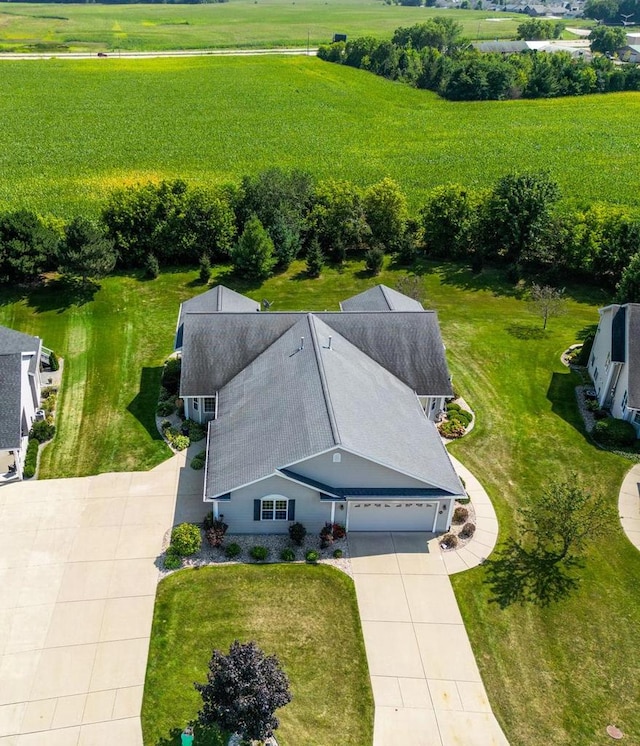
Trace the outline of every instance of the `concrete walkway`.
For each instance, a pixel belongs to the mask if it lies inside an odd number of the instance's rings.
[[[350,553],[375,703],[374,746],[504,746],[509,744],[492,712],[456,601],[438,540],[430,533],[351,533],[349,539]]]
[[[150,472],[104,474],[85,478],[23,482],[0,489],[0,724],[1,746],[141,746],[140,712],[158,573],[155,563],[166,531],[177,521],[189,517],[198,509],[197,521],[202,519],[202,474],[185,467],[186,454],[178,454]]]
[[[640,463],[631,468],[625,477],[621,486],[619,494],[618,507],[622,528],[629,539],[639,551],[640,549]]]

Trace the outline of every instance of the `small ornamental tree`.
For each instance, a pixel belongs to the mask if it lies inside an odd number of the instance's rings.
[[[214,649],[209,665],[206,684],[193,684],[202,697],[203,704],[197,718],[203,726],[216,725],[223,730],[240,733],[244,739],[263,741],[273,735],[279,724],[274,712],[291,701],[288,679],[275,656],[266,656],[254,642],[242,643],[236,640],[232,643],[228,655]]]
[[[552,286],[541,286],[534,283],[531,288],[529,299],[529,305],[531,312],[541,317],[543,321],[543,329],[546,329],[547,323],[550,318],[562,315],[566,312],[566,300],[564,296],[564,290],[551,287]]]

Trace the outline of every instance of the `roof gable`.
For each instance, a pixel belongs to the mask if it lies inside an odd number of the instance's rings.
[[[340,303],[341,310],[347,312],[378,311],[424,311],[423,307],[418,301],[382,284],[378,285]]]

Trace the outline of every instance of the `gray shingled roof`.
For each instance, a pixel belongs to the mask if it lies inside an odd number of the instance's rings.
[[[359,313],[319,313],[315,315],[421,395],[451,396],[452,390],[436,313],[432,311],[412,312],[397,311],[393,313],[383,312]],[[185,317],[184,336],[182,348],[183,371],[180,396],[211,396],[229,382],[303,316],[299,313],[231,314],[190,314]]]
[[[0,398],[0,450],[16,449],[20,447],[21,439],[21,362],[22,358],[20,350],[9,354],[0,354],[0,380],[2,384],[2,392]],[[0,327],[0,335],[4,329]]]
[[[425,416],[413,391],[315,315],[303,316],[219,392],[219,418],[210,424],[206,492],[209,497],[221,495],[248,483],[268,476],[276,470],[338,445],[426,483],[460,495],[462,489],[434,426]],[[301,336],[306,339],[301,350]]]
[[[259,303],[222,285],[218,285],[205,292],[191,298],[181,304],[179,314],[176,332],[175,349],[179,349],[183,343],[183,327],[185,315],[189,313],[245,312],[256,312],[260,310]]]
[[[23,353],[32,352],[37,353],[40,347],[40,338],[22,333],[0,325],[0,355],[9,354],[17,352]]]
[[[384,285],[380,284],[340,303],[340,307],[342,311],[350,312],[373,311],[424,311],[423,306],[417,301],[395,290]]]
[[[640,304],[627,304],[628,332],[628,341],[627,360],[629,368],[628,371],[628,406],[633,409],[640,409]]]

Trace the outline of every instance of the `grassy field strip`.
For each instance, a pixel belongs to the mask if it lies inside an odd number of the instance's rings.
[[[391,36],[396,27],[416,23],[444,12],[434,8],[407,7],[368,0],[343,0],[331,2],[324,0],[232,0],[224,3],[185,5],[88,5],[12,3],[0,9],[0,51],[26,51],[38,44],[45,51],[147,50],[303,46],[330,42],[335,32],[345,33],[352,37],[370,35],[378,37]],[[516,14],[500,14],[469,10],[455,12],[454,17],[463,27],[465,35],[472,39],[514,38],[517,26],[523,20]],[[498,15],[500,22],[488,21]]]
[[[640,151],[635,146],[640,93],[530,101],[452,103],[429,93],[386,81],[368,73],[301,57],[131,60],[5,62],[0,90],[0,210],[23,206],[68,217],[81,212],[96,213],[107,192],[115,186],[153,179],[181,177],[200,185],[226,182],[271,166],[306,169],[320,178],[345,178],[365,186],[388,175],[400,182],[415,209],[430,187],[455,180],[472,187],[487,187],[508,170],[548,169],[561,186],[565,198],[581,203],[599,201],[640,206],[640,194],[631,180],[619,176],[640,169]]]

